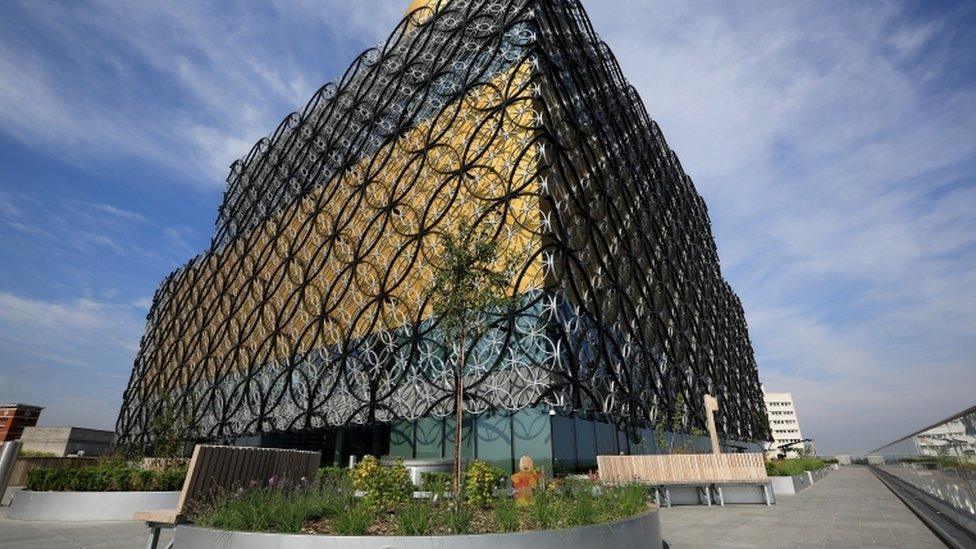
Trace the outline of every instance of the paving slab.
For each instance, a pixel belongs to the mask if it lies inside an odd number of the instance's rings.
[[[777,503],[769,507],[758,505],[696,506],[678,506],[661,509],[661,523],[664,540],[670,549],[694,549],[708,547],[748,547],[859,548],[863,547],[940,548],[945,546],[915,515],[865,467],[849,466],[832,472],[824,479],[796,495],[777,497]]]
[[[53,549],[57,548],[130,549],[145,547],[148,536],[148,531],[143,522],[129,521],[84,522],[36,521],[9,520],[5,517],[5,508],[0,510],[0,549]],[[163,531],[159,547],[164,547],[172,538],[172,531]]]

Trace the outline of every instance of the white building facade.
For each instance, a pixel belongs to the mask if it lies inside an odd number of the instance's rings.
[[[801,451],[807,447],[802,443],[803,437],[799,424],[794,402],[791,393],[780,393],[764,392],[764,401],[774,442],[765,445],[767,459],[772,459],[784,454],[788,458],[799,457]],[[790,443],[797,443],[796,445],[780,450],[781,446]]]

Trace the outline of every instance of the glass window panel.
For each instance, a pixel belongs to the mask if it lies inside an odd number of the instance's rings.
[[[511,474],[512,470],[512,438],[510,413],[487,413],[480,416],[476,419],[476,433],[477,437],[476,446],[478,459],[485,460]]]
[[[577,452],[577,471],[584,472],[588,470],[597,468],[596,457],[596,441],[594,429],[594,422],[577,417],[574,420],[576,432]]]
[[[615,428],[609,423],[602,421],[595,421],[596,431],[596,437],[597,455],[616,455],[618,452],[616,446],[616,437]]]
[[[553,465],[553,471],[557,474],[567,474],[575,472],[577,464],[576,461],[576,447],[574,431],[575,427],[573,418],[558,415],[551,418],[552,438],[553,454],[555,461]]]
[[[552,436],[550,418],[549,413],[530,408],[521,410],[512,414],[513,438],[513,447],[516,465],[522,455],[528,455],[534,460],[536,468],[542,468],[547,475],[552,475]]]
[[[617,430],[617,445],[618,453],[622,453],[626,455],[631,455],[633,451],[630,446],[627,433],[623,430]]]
[[[391,423],[390,430],[390,441],[389,456],[394,457],[409,458],[413,458],[413,422],[402,420],[397,420]]]
[[[462,424],[462,441],[461,455],[463,460],[470,460],[474,454],[473,443],[473,438],[471,435],[472,418],[468,417],[464,417]],[[444,419],[444,457],[453,457],[455,425],[456,423],[454,417]]]
[[[443,420],[432,418],[422,418],[416,421],[416,439],[415,456],[418,458],[440,458],[444,456],[443,433]]]

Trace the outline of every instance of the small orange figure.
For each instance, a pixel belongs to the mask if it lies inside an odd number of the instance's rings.
[[[527,455],[523,455],[520,459],[519,464],[519,471],[511,476],[514,489],[514,493],[517,505],[522,506],[531,505],[534,501],[533,494],[533,490],[537,485],[542,473],[534,470],[534,463],[531,457]]]

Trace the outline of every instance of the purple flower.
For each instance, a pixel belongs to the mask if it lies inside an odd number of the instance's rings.
[[[268,481],[268,486],[272,488],[276,487],[279,481],[279,479],[278,475],[273,475]]]

